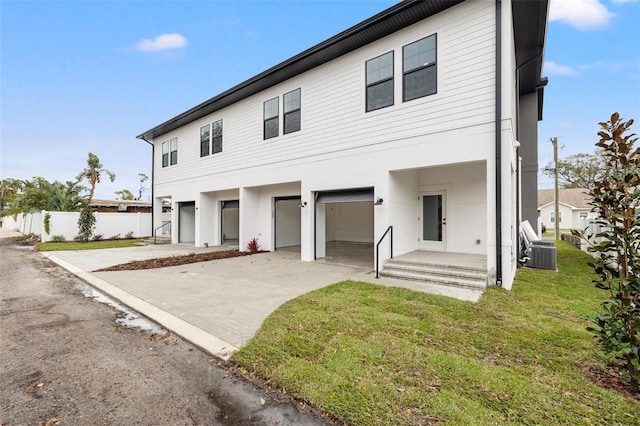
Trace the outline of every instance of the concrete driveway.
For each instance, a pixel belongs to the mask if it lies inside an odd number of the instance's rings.
[[[42,252],[45,256],[64,267],[101,291],[211,353],[224,358],[249,341],[267,316],[285,302],[310,291],[344,280],[355,280],[390,286],[404,287],[476,302],[482,293],[478,291],[445,287],[401,280],[376,279],[373,271],[361,268],[300,261],[298,254],[277,251],[249,256],[203,262],[174,267],[133,271],[91,272],[97,269],[130,261],[224,249],[219,247],[198,248],[188,245],[151,245],[129,248],[75,251]]]

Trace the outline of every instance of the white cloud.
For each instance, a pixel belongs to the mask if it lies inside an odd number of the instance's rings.
[[[552,61],[545,61],[544,66],[544,73],[549,75],[568,76],[575,76],[579,74],[574,68],[570,66],[560,65]]]
[[[134,45],[134,49],[141,51],[158,51],[181,48],[187,45],[187,39],[179,33],[172,33],[170,34],[163,34],[156,37],[153,40],[149,39],[143,39]]]
[[[640,1],[640,0],[613,0],[613,3],[620,4],[625,3],[629,3],[636,2]]]
[[[560,21],[566,23],[579,30],[592,30],[607,27],[611,19],[615,15],[597,0],[551,0],[550,4],[549,21]]]

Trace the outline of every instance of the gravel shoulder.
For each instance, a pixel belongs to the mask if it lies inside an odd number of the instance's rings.
[[[233,365],[208,355],[176,336],[167,333],[120,326],[115,320],[122,314],[112,307],[83,296],[79,289],[84,283],[29,248],[13,245],[7,240],[0,240],[0,387],[0,425],[34,425],[57,419],[60,425],[110,425],[114,424],[151,425],[169,424],[174,425],[328,425],[333,423],[303,403],[291,400],[285,395],[261,382],[247,379]]]

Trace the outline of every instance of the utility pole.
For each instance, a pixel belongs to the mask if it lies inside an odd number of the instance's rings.
[[[555,240],[560,240],[559,203],[559,194],[558,171],[558,156],[557,137],[551,138],[554,149],[554,185],[555,215]]]

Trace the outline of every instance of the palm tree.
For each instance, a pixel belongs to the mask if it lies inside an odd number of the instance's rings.
[[[94,154],[90,152],[88,155],[87,167],[77,176],[78,182],[86,178],[90,185],[88,200],[90,203],[94,194],[96,185],[101,182],[101,177],[103,174],[107,174],[112,183],[115,179],[115,174],[107,170],[102,168],[103,166],[100,162],[99,158]]]

